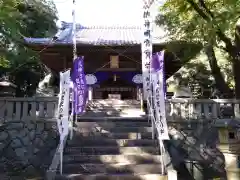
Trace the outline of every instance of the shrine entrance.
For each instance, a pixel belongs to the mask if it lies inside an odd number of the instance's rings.
[[[119,77],[114,75],[105,81],[100,84],[99,87],[94,88],[93,92],[93,96],[97,99],[118,99],[122,100],[131,99],[137,99],[137,86],[136,88],[135,84],[131,84],[125,81]]]

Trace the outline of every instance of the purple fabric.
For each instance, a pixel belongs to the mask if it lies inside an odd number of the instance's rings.
[[[165,70],[164,65],[164,51],[161,51],[155,54],[153,54],[151,64],[151,66],[153,73],[160,73],[161,70],[163,75],[163,80],[164,94],[166,97],[166,94],[167,89],[165,76],[164,68]]]
[[[141,74],[142,73],[137,71],[123,72],[117,72],[119,71],[114,72],[110,71],[111,72],[107,71],[99,71],[95,73],[95,75],[97,78],[97,83],[95,84],[99,84],[107,80],[108,80],[108,78],[112,77],[114,74],[118,76],[122,79],[127,81],[130,84],[134,84],[133,80],[132,82],[133,77],[137,74]]]
[[[154,72],[157,72],[161,70],[162,68],[163,70],[164,64],[164,52],[162,51],[158,53],[157,53],[152,56],[151,68],[152,68]]]
[[[83,113],[86,103],[87,87],[86,80],[84,72],[84,57],[78,57],[78,58],[74,60],[73,67],[72,77],[74,93],[74,97],[73,104],[74,112],[75,114],[79,114]]]

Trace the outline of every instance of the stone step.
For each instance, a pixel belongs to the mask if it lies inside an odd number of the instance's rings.
[[[115,147],[107,146],[93,146],[91,147],[66,147],[64,153],[65,154],[69,154],[74,155],[72,154],[85,155],[113,155],[122,154],[127,155],[146,154],[152,154],[157,155],[159,154],[159,150],[158,147],[149,146],[135,147],[119,147],[113,146]]]
[[[93,106],[88,108],[99,109],[104,109],[102,110],[108,109],[112,109],[116,110],[121,109],[127,109],[127,108],[135,110],[135,109],[140,110],[141,110],[141,105],[139,104],[134,105],[128,104],[106,104],[108,105]]]
[[[106,117],[108,118],[112,118],[121,117],[119,118],[128,117],[134,118],[139,117],[140,119],[143,115],[139,113],[128,113],[124,112],[116,113],[110,111],[108,112],[88,112],[84,113],[81,117],[78,117],[78,121],[82,121],[82,119],[87,119],[87,121],[93,121],[97,119],[98,120],[105,119],[106,121]]]
[[[121,163],[136,164],[141,164],[148,163],[146,164],[155,163],[160,163],[161,161],[161,155],[149,155],[145,154],[133,155],[73,155],[69,154],[71,155],[64,155],[63,158],[63,162],[66,163],[78,163],[80,164],[87,163],[102,164],[100,163],[109,164]]]
[[[137,133],[109,133],[93,132],[74,132],[74,136],[77,138],[85,138],[100,139],[104,138],[117,139],[152,139],[152,134],[151,132]]]
[[[97,122],[95,121],[100,122],[120,122],[118,121],[123,122],[148,122],[148,120],[147,116],[135,117],[125,117],[109,116],[102,116],[90,117],[89,115],[89,117],[82,115],[81,116],[77,116],[77,120],[83,122]]]
[[[141,111],[142,110],[134,110],[127,108],[129,109],[118,109],[120,110],[112,109],[107,109],[101,110],[97,109],[91,110],[86,111],[81,117],[79,117],[80,119],[89,118],[97,118],[99,119],[101,117],[113,117],[111,118],[120,117],[122,118],[127,117],[135,118],[137,117],[141,118],[142,116],[146,115],[146,113]]]
[[[128,101],[122,100],[118,101],[114,100],[103,100],[105,101],[100,101],[96,102],[98,101],[88,103],[88,106],[96,107],[101,106],[116,105],[120,106],[121,105],[134,105],[132,106],[136,105],[140,105],[141,104],[140,101]]]
[[[139,133],[152,132],[152,127],[111,127],[97,126],[93,127],[95,126],[90,126],[86,127],[81,127],[75,128],[75,132],[85,133],[89,132],[106,133],[133,133],[131,132],[136,133],[134,132]]]
[[[98,138],[94,139],[76,138],[73,139],[67,142],[67,146],[83,147],[84,146],[115,146],[119,147],[134,146],[158,146],[158,144],[157,140],[147,139],[109,139],[101,138],[103,139]]]
[[[101,113],[101,112],[106,114],[109,115],[114,114],[118,114],[119,116],[119,114],[123,115],[127,113],[131,115],[130,117],[134,117],[134,113],[135,115],[137,114],[138,116],[135,117],[140,117],[139,115],[146,115],[145,112],[142,111],[140,107],[124,107],[118,106],[120,107],[112,106],[114,107],[110,107],[94,108],[90,108],[86,110],[86,114],[89,113],[93,113],[97,114]],[[128,116],[123,116],[126,117]],[[122,117],[121,115],[120,117]]]
[[[99,173],[112,174],[125,174],[130,173],[135,174],[149,174],[147,173],[160,174],[161,172],[161,164],[68,164],[64,163],[63,166],[63,173],[67,173],[67,174],[71,173],[88,174],[95,174]]]
[[[135,105],[140,104],[140,101],[138,100],[133,99],[131,100],[126,100],[110,99],[102,99],[100,100],[92,100],[91,102],[87,103],[92,106],[97,105],[106,105],[110,104],[113,105]]]
[[[110,120],[102,121],[101,121],[96,120],[92,122],[88,122],[80,121],[82,122],[77,122],[73,125],[76,127],[96,127],[100,126],[101,127],[111,128],[118,127],[151,127],[151,123],[147,121],[133,121],[135,120],[127,121],[121,121],[119,120],[114,122]]]
[[[141,109],[141,105],[139,104],[134,105],[128,104],[105,104],[107,105],[102,105],[88,106],[88,109],[104,109],[102,110],[111,109],[115,109],[113,110],[118,109],[123,109],[127,108],[134,109]]]
[[[160,174],[124,174],[107,174],[109,175],[103,174],[88,175],[76,174],[67,174],[63,175],[58,175],[56,178],[56,180],[167,180],[167,176],[164,176]]]

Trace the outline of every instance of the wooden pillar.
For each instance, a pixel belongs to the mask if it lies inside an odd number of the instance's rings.
[[[63,58],[64,71],[65,70],[69,67],[67,67],[68,63],[67,65],[67,59],[65,55]]]

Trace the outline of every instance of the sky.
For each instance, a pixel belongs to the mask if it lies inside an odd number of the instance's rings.
[[[142,8],[143,0],[76,0],[76,22],[86,26],[86,25],[90,26],[97,25],[125,25],[138,26],[142,24]],[[72,0],[53,0],[56,5],[58,12],[60,22],[61,21],[72,22],[72,10],[73,6],[72,4]],[[154,17],[157,13],[159,4],[160,4],[159,0],[152,5],[151,12]]]

